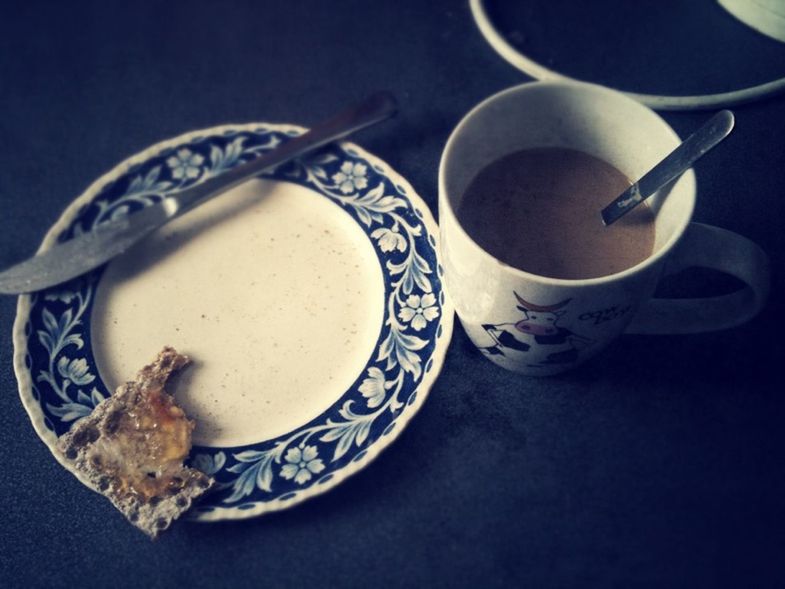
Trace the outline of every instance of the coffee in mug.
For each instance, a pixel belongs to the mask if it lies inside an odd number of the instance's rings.
[[[634,266],[647,258],[653,252],[655,235],[654,214],[645,202],[607,228],[602,222],[599,211],[633,183],[621,171],[601,159],[574,149],[550,147],[520,150],[504,156],[485,166],[471,182],[457,204],[456,216],[471,238],[490,254],[511,266],[542,276],[564,279],[582,279],[610,275]]]

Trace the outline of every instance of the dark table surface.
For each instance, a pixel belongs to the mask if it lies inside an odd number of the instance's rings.
[[[785,586],[785,418],[782,284],[785,254],[785,96],[736,108],[737,128],[725,144],[696,165],[700,193],[694,219],[742,233],[759,243],[772,257],[773,285],[770,303],[757,319],[735,330],[694,336],[623,337],[590,364],[564,376],[534,380],[502,371],[481,358],[457,324],[444,367],[423,408],[399,439],[366,469],[332,491],[287,511],[239,522],[176,525],[154,544],[127,523],[111,506],[59,466],[35,433],[19,400],[13,371],[11,334],[17,299],[0,297],[0,426],[4,471],[0,481],[0,586],[469,586]],[[171,2],[20,2],[3,4],[0,24],[0,268],[32,254],[63,208],[96,177],[128,156],[167,137],[224,123],[263,121],[308,124],[376,89],[389,88],[401,102],[400,117],[355,138],[407,178],[436,214],[438,158],[451,129],[478,100],[527,78],[498,57],[477,32],[466,1],[283,1]],[[487,2],[502,31],[530,55],[564,73],[617,87],[658,93],[695,94],[729,90],[785,76],[785,47],[737,23],[711,0],[696,2]],[[682,137],[706,118],[708,113],[663,113]],[[725,288],[724,281],[708,274],[692,285]]]

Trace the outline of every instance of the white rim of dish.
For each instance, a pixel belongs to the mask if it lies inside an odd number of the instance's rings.
[[[674,110],[678,111],[711,109],[735,106],[755,101],[773,95],[785,92],[785,78],[779,78],[769,82],[728,92],[702,95],[683,96],[651,95],[617,90],[638,101],[656,110]],[[490,19],[483,5],[483,0],[470,0],[470,7],[473,19],[483,37],[500,56],[513,66],[536,80],[579,82],[583,81],[557,72],[546,67],[517,50],[501,35]]]

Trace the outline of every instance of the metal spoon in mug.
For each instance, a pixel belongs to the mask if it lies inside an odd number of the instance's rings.
[[[724,139],[734,127],[734,114],[728,110],[723,110],[717,113],[639,180],[635,182],[619,196],[601,211],[602,220],[605,226],[610,225],[690,168],[694,163]]]

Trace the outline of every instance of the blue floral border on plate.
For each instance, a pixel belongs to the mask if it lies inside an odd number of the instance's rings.
[[[368,462],[393,439],[422,401],[439,368],[452,331],[453,312],[442,289],[434,222],[414,191],[382,162],[351,144],[331,145],[302,160],[291,161],[263,175],[268,178],[301,184],[323,195],[350,214],[374,245],[384,278],[386,302],[382,330],[364,371],[332,407],[310,422],[280,437],[244,446],[225,448],[193,447],[190,464],[215,477],[218,485],[190,514],[202,520],[245,517],[288,506],[333,486]],[[24,336],[15,339],[17,370],[28,373],[20,378],[20,394],[42,438],[50,445],[109,394],[98,374],[90,340],[90,311],[103,268],[61,286],[32,296],[19,309],[15,331],[22,327]],[[166,195],[207,179],[251,159],[304,131],[298,127],[275,125],[255,125],[204,131],[155,147],[136,158],[136,163],[116,172],[79,205],[55,238],[59,242],[159,201]]]

